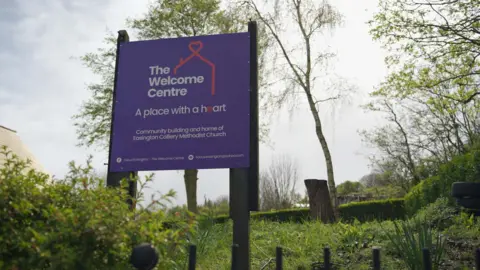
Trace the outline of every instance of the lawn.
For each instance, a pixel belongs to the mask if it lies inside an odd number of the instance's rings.
[[[371,269],[372,247],[381,247],[382,269],[408,269],[404,261],[421,260],[420,251],[422,247],[429,247],[434,251],[444,250],[438,269],[471,269],[474,265],[474,249],[480,246],[480,226],[477,220],[467,214],[458,213],[455,209],[445,205],[445,201],[440,201],[419,212],[415,217],[406,222],[408,230],[403,231],[401,226],[404,222],[396,222],[400,231],[396,232],[394,222],[390,221],[379,222],[323,224],[319,222],[306,222],[302,224],[292,223],[281,223],[265,221],[251,221],[251,253],[252,269],[275,269],[275,246],[282,246],[284,250],[284,269],[297,269],[302,266],[310,270],[313,262],[322,262],[323,247],[331,247],[332,259],[337,269]],[[230,269],[231,246],[232,240],[232,223],[209,225],[205,223],[196,238],[198,263],[196,269]],[[416,242],[408,247],[407,238],[411,237]],[[419,238],[423,239],[424,244],[418,245]],[[439,252],[433,252],[432,257]],[[440,242],[436,242],[440,235]],[[443,242],[444,249],[440,248]]]

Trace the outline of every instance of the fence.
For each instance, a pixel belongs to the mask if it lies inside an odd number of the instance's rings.
[[[311,270],[331,270],[335,269],[334,264],[331,260],[331,253],[329,248],[324,248],[323,257],[323,263],[318,263],[312,266]],[[381,270],[381,263],[380,248],[372,248],[372,264],[373,270]],[[189,255],[188,270],[195,270],[196,266],[196,246],[192,244],[189,248]],[[429,249],[423,248],[423,262],[424,270],[432,270],[433,268],[431,257]],[[282,247],[277,247],[276,249],[275,270],[283,270],[283,251]],[[231,269],[234,270],[241,270],[236,268],[236,254],[238,249],[238,245],[232,245],[232,254]],[[480,270],[480,247],[475,252],[475,269]],[[261,268],[265,270],[269,263]],[[305,268],[297,268],[299,269],[306,270]]]

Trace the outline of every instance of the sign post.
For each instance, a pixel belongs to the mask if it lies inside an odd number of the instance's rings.
[[[258,58],[257,35],[257,23],[254,21],[250,21],[248,25],[248,30],[250,37],[250,154],[249,181],[248,193],[249,195],[249,211],[259,211],[259,120],[258,91]]]
[[[250,140],[250,166],[247,168],[234,168],[230,169],[230,190],[229,194],[230,202],[230,216],[233,220],[233,243],[238,245],[235,265],[236,269],[250,269],[250,243],[249,239],[250,223],[250,211],[258,211],[259,164],[258,157],[259,153],[258,114],[258,73],[257,50],[257,27],[256,22],[252,21],[248,23],[248,31],[250,38],[250,57],[249,61],[250,65]]]
[[[110,131],[109,150],[109,157],[107,177],[107,186],[116,187],[120,186],[121,179],[128,179],[129,181],[128,193],[131,198],[135,198],[137,190],[137,184],[133,179],[137,177],[138,173],[136,171],[118,172],[112,172],[111,167],[110,158],[112,150],[113,127],[115,114],[115,101],[113,101],[112,108],[112,118]],[[126,30],[123,30],[118,31],[116,54],[116,58],[114,78],[113,100],[115,100],[117,89],[118,72],[119,66],[118,66],[120,54],[120,46],[125,43],[129,42],[129,36]],[[132,210],[135,208],[134,201],[129,198],[127,202]]]
[[[128,42],[128,36],[125,31],[119,31],[112,113],[112,123],[108,165],[109,171],[107,185],[116,186],[120,178],[128,177],[141,171],[230,168],[230,198],[231,216],[234,222],[233,235],[233,242],[238,245],[237,262],[237,269],[250,270],[249,247],[249,211],[258,210],[258,111],[257,30],[255,21],[248,24],[248,32],[227,34]],[[134,186],[129,189],[134,193]]]

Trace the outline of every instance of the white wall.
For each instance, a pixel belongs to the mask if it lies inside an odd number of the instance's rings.
[[[29,150],[25,144],[21,140],[17,133],[13,130],[0,125],[0,146],[6,145],[10,151],[11,151],[15,154],[20,158],[24,160],[29,159],[31,160],[31,167],[36,170],[48,174],[43,167]],[[0,167],[4,165],[5,160],[5,156],[2,154],[0,154]]]

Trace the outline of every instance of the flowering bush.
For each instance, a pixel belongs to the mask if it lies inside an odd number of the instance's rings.
[[[181,219],[175,220],[175,226],[167,229],[163,225],[166,218],[163,210],[150,211],[151,207],[158,206],[162,208],[174,195],[173,191],[153,201],[149,206],[131,211],[126,203],[128,196],[124,181],[121,189],[106,188],[104,181],[95,175],[89,158],[86,166],[78,166],[72,161],[69,165],[70,171],[64,179],[51,181],[47,175],[29,169],[29,163],[21,160],[3,146],[0,153],[7,158],[0,171],[0,269],[22,270],[49,269],[132,269],[128,262],[132,247],[143,242],[148,242],[154,245],[159,252],[160,259],[157,269],[182,269],[185,262],[187,237],[192,231],[193,223],[186,223]],[[143,187],[153,178],[149,175],[139,187]],[[138,203],[142,197],[141,188],[138,197],[133,199]]]

